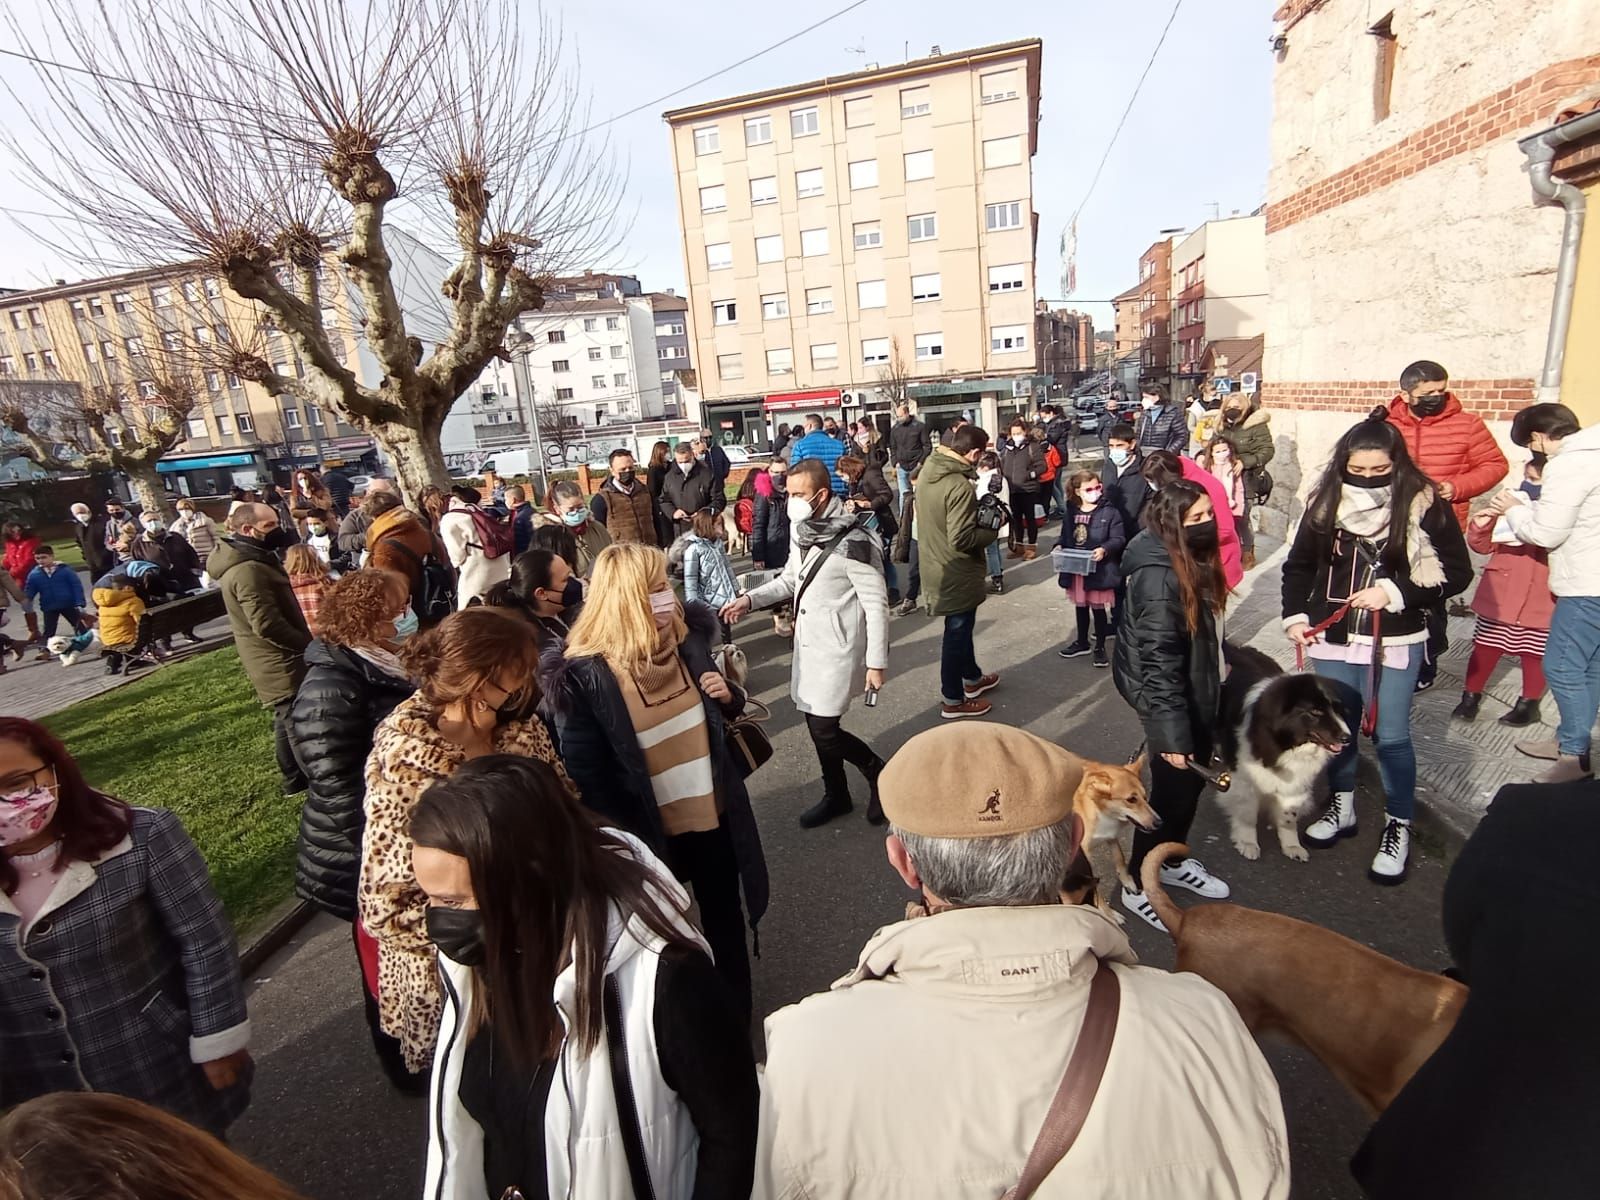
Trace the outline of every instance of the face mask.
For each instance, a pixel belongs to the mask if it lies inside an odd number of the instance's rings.
[[[1153,397],[1141,397],[1141,407],[1147,411],[1154,408],[1157,402]]]
[[[326,526],[319,523],[311,523],[308,527],[311,534],[318,537],[323,536],[326,532]]]
[[[1229,425],[1235,425],[1240,423],[1245,415],[1242,409],[1235,408],[1224,409],[1223,418],[1224,422]]]
[[[1119,467],[1126,465],[1129,460],[1130,454],[1128,450],[1120,448],[1112,448],[1107,452],[1112,463]]]
[[[1530,501],[1538,501],[1542,492],[1542,484],[1528,482],[1524,482],[1520,489],[1523,494],[1527,496]]]
[[[73,515],[75,520],[79,523],[86,526],[92,518],[87,514],[74,513]]]
[[[165,530],[165,522],[157,519],[146,523],[145,527],[147,532],[153,534],[159,534]]]
[[[1104,494],[1101,490],[1086,490],[1081,493],[1081,497],[1084,502],[1091,505],[1098,503]]]
[[[786,510],[791,523],[799,523],[810,519],[813,515],[813,503],[811,499],[791,496],[787,501]]]
[[[194,510],[190,509],[183,509],[181,508],[177,510],[179,520],[188,520],[194,517]]]
[[[419,629],[419,618],[413,610],[407,608],[394,620],[395,634],[395,642],[402,642],[415,635]]]
[[[1185,543],[1192,551],[1214,551],[1218,545],[1218,533],[1216,520],[1212,520],[1185,526],[1183,530]]]
[[[786,475],[781,472],[770,474],[770,478],[774,491],[780,492],[784,489]]]
[[[1436,395],[1414,398],[1411,402],[1411,408],[1418,417],[1425,418],[1440,414],[1445,406],[1448,394],[1440,393]]]
[[[623,484],[630,484],[633,482],[635,475],[634,469],[630,467],[619,470],[618,475],[618,481]]]
[[[655,623],[658,629],[664,630],[670,625],[676,614],[677,606],[677,601],[673,592],[669,590],[650,593],[650,603]]]
[[[1376,489],[1388,487],[1392,481],[1392,472],[1377,476],[1357,476],[1346,470],[1342,475],[1342,481],[1345,486],[1364,489]]]
[[[562,520],[565,525],[572,528],[581,527],[587,520],[588,514],[582,507],[562,513]]]
[[[486,958],[486,948],[483,941],[483,927],[481,911],[475,910],[443,908],[429,905],[425,913],[425,928],[428,938],[444,956],[462,966],[480,967]]]
[[[289,546],[294,544],[295,539],[284,527],[278,526],[262,537],[262,544],[268,549],[275,551],[285,549]]]
[[[679,461],[678,464],[680,470],[686,475],[692,470],[694,464],[693,460],[689,461]]]
[[[47,827],[55,815],[59,803],[58,788],[34,785],[23,790],[0,795],[0,846],[16,845],[37,835]]]
[[[870,445],[870,436],[866,434],[858,434],[855,439],[858,445],[864,448]]]
[[[582,602],[584,593],[582,581],[575,576],[571,576],[567,582],[561,594],[560,603],[564,609],[573,608]]]
[[[1225,452],[1219,451],[1215,451],[1212,456],[1213,464],[1220,467],[1225,466],[1231,461],[1231,455]]]

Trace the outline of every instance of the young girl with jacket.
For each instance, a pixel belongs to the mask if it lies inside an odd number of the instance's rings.
[[[1282,571],[1282,620],[1289,639],[1304,648],[1316,673],[1341,685],[1347,697],[1346,722],[1357,729],[1364,706],[1377,704],[1375,736],[1379,769],[1386,794],[1386,820],[1368,878],[1380,884],[1399,884],[1406,876],[1417,767],[1410,731],[1411,702],[1429,638],[1428,611],[1471,585],[1472,568],[1464,538],[1448,503],[1413,463],[1402,436],[1389,422],[1378,417],[1354,425],[1339,441],[1323,477],[1311,495]],[[1358,832],[1354,800],[1359,739],[1354,736],[1333,762],[1330,778],[1332,797],[1326,811],[1303,832],[1305,844],[1322,849]],[[1318,635],[1311,630],[1332,618],[1334,624]]]
[[[994,494],[1009,512],[1011,496],[1009,486],[1000,468],[1000,457],[995,451],[985,451],[977,463],[977,473],[974,485],[980,504],[985,495]],[[988,544],[985,550],[989,579],[989,588],[992,593],[1001,594],[1004,590],[1003,573],[1004,569],[1001,543],[1009,540],[1010,526],[1009,522],[998,529],[996,539]]]
[[[1224,437],[1217,437],[1205,445],[1196,456],[1196,462],[1221,483],[1226,490],[1229,501],[1229,509],[1235,521],[1236,530],[1247,518],[1246,492],[1243,466],[1236,456],[1232,443]]]
[[[692,531],[684,550],[684,597],[686,601],[703,603],[714,609],[719,609],[738,595],[738,586],[723,539],[724,533],[720,515],[707,510],[701,510],[692,517]]]
[[[411,822],[417,880],[429,898],[424,926],[439,951],[446,1003],[433,1073],[426,1195],[443,1200],[512,1196],[657,1197],[661,1200],[745,1200],[753,1187],[760,1097],[746,1022],[689,918],[687,893],[641,840],[587,813],[547,765],[493,755],[467,765],[421,800]]]
[[[1186,841],[1206,781],[1187,766],[1210,763],[1221,697],[1223,614],[1228,592],[1218,548],[1216,519],[1209,494],[1196,483],[1178,478],[1159,489],[1145,505],[1144,530],[1130,541],[1120,563],[1126,586],[1114,653],[1113,678],[1118,691],[1136,712],[1143,727],[1151,766],[1150,804],[1162,820],[1158,832],[1135,831],[1128,869],[1137,882],[1144,857],[1157,844]],[[1196,858],[1162,867],[1161,878],[1166,887],[1181,886],[1206,898],[1224,899],[1231,893],[1227,884],[1209,873]],[[1158,930],[1166,930],[1143,891],[1122,891],[1122,905]]]
[[[1093,666],[1102,669],[1110,665],[1105,648],[1121,576],[1119,561],[1128,539],[1117,507],[1104,501],[1104,486],[1098,474],[1086,471],[1075,474],[1066,485],[1067,510],[1057,549],[1091,551],[1094,556],[1094,569],[1086,574],[1059,572],[1058,581],[1076,610],[1077,639],[1058,652],[1061,658],[1072,658],[1090,652],[1089,629],[1092,610],[1094,627]]]

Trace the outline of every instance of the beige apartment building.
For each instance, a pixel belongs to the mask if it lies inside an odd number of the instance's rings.
[[[1041,41],[1026,40],[879,67],[668,112],[689,292],[688,316],[706,423],[726,440],[764,448],[771,427],[817,410],[845,418],[886,414],[896,377],[936,428],[963,414],[993,430],[1005,415],[1036,403],[1034,324],[1036,215],[1033,211],[1031,161],[1037,149]]]
[[[1171,335],[1171,363],[1173,386],[1181,397],[1202,384],[1209,374],[1204,361],[1208,346],[1215,342],[1248,340],[1260,336],[1265,328],[1267,305],[1266,235],[1264,211],[1206,222],[1175,243],[1171,253],[1169,294],[1172,298]]]

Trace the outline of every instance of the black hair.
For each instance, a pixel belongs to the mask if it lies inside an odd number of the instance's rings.
[[[523,552],[514,559],[508,579],[494,584],[483,597],[487,605],[516,611],[531,619],[535,617],[535,590],[552,591],[552,565],[558,556],[553,551],[543,548],[534,548]]]
[[[1141,520],[1144,529],[1165,546],[1178,584],[1187,631],[1192,635],[1198,631],[1200,613],[1203,607],[1219,614],[1226,604],[1227,588],[1219,551],[1212,549],[1202,558],[1189,546],[1184,533],[1184,519],[1189,510],[1208,494],[1200,484],[1179,478],[1156,490],[1143,509]]]
[[[1119,422],[1112,425],[1108,431],[1107,440],[1115,440],[1133,442],[1136,436],[1136,431],[1132,424],[1125,422]]]
[[[1154,380],[1147,380],[1140,384],[1140,395],[1153,395],[1157,397],[1158,403],[1163,404],[1167,403],[1169,396],[1166,386]]]
[[[575,573],[578,569],[578,551],[576,537],[562,524],[544,524],[535,527],[531,534],[530,549],[538,548],[550,551],[564,559]]]
[[[958,455],[965,456],[973,451],[986,448],[990,441],[989,435],[981,428],[973,424],[968,424],[957,429],[951,434],[949,448]]]
[[[1387,454],[1393,463],[1389,529],[1390,533],[1379,558],[1392,575],[1405,576],[1408,572],[1406,538],[1403,534],[1409,524],[1409,515],[1416,497],[1433,484],[1416,466],[1407,449],[1403,435],[1387,420],[1370,417],[1353,426],[1339,439],[1319,481],[1308,498],[1303,522],[1318,539],[1318,555],[1330,555],[1336,534],[1337,514],[1343,486],[1343,476],[1352,453],[1364,451],[1377,451]],[[1391,536],[1397,530],[1403,536]]]
[[[42,544],[34,548],[34,554],[37,555],[42,553],[54,556],[55,552],[52,545],[47,544]]]
[[[611,451],[608,457],[608,464],[614,464],[619,457],[634,457],[633,452],[625,448],[619,447]]]
[[[1142,476],[1152,489],[1158,490],[1172,483],[1183,479],[1181,458],[1173,452],[1163,449],[1157,449],[1145,454],[1141,472]]]
[[[464,484],[455,484],[450,489],[450,493],[456,498],[467,504],[475,506],[481,504],[481,493],[476,489]]]
[[[1538,403],[1518,411],[1513,418],[1510,431],[1510,440],[1519,447],[1526,448],[1530,445],[1532,435],[1536,433],[1552,438],[1561,439],[1577,433],[1581,427],[1575,414],[1566,406],[1555,403]]]
[[[1438,363],[1430,360],[1419,360],[1407,366],[1400,375],[1399,384],[1401,390],[1408,393],[1414,390],[1421,382],[1447,382],[1449,377],[1445,368]]]

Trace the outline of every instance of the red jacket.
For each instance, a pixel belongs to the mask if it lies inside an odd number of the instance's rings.
[[[1227,586],[1230,590],[1238,586],[1244,577],[1241,546],[1227,488],[1220,480],[1189,458],[1180,456],[1183,479],[1202,485],[1212,502],[1218,527],[1219,550]]]
[[[1481,525],[1473,521],[1467,528],[1467,543],[1474,552],[1491,556],[1483,570],[1471,607],[1480,616],[1496,621],[1536,630],[1549,631],[1555,601],[1549,588],[1548,550],[1523,543],[1497,544],[1492,541],[1494,521]]]
[[[22,538],[5,540],[3,562],[4,569],[12,576],[19,586],[25,585],[27,577],[36,564],[34,557],[36,548],[42,544],[42,539],[37,536],[27,536]]]
[[[1404,438],[1407,449],[1418,468],[1436,483],[1450,483],[1455,491],[1450,503],[1461,527],[1465,530],[1471,500],[1497,486],[1508,473],[1508,462],[1481,417],[1465,412],[1454,395],[1448,395],[1444,409],[1437,415],[1420,420],[1413,412],[1402,393],[1389,402],[1388,417]]]

